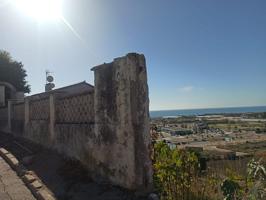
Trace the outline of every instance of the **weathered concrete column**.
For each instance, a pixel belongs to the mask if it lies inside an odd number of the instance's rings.
[[[29,108],[30,110],[29,105],[30,107],[29,102],[29,98],[25,98],[25,100],[24,107],[25,105],[24,110],[25,108],[24,113],[24,132],[25,132],[30,119],[30,112]]]
[[[8,131],[11,132],[12,130],[12,126],[13,112],[13,104],[12,100],[8,100]]]
[[[0,106],[5,106],[5,86],[0,85]]]
[[[95,132],[98,145],[94,154],[98,161],[97,165],[102,175],[109,177],[110,181],[121,186],[129,189],[146,191],[150,189],[152,185],[152,166],[150,156],[149,112],[149,104],[147,78],[146,64],[144,55],[134,53],[130,53],[123,57],[117,58],[111,63],[101,65],[93,68],[95,75],[95,97],[94,101],[95,117]]]
[[[50,94],[49,99],[49,103],[50,115],[50,119],[49,117],[50,121],[49,124],[50,140],[53,141],[54,141],[55,131],[54,129],[55,125],[55,94]]]

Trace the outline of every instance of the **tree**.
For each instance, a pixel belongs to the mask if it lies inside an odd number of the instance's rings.
[[[30,91],[30,85],[27,83],[26,78],[27,76],[26,71],[23,67],[23,64],[12,59],[12,58],[9,52],[3,51],[0,50],[0,81],[5,82],[7,82],[13,85],[18,91],[22,91],[26,93],[29,93]]]

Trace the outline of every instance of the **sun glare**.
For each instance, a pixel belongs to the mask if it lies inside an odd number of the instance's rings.
[[[8,0],[8,1],[16,6],[19,10],[35,19],[37,22],[41,22],[46,21],[44,22],[50,21],[54,22],[55,21],[59,21],[66,25],[69,29],[78,39],[82,41],[82,38],[69,22],[64,18],[62,11],[62,1],[64,0]]]
[[[58,20],[62,17],[62,4],[61,0],[15,0],[15,5],[21,10],[34,18],[38,21],[44,21],[49,20],[53,21]]]

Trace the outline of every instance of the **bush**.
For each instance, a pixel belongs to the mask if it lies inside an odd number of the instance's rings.
[[[266,199],[266,170],[262,163],[262,160],[256,161],[254,159],[249,162],[247,166],[247,175],[240,176],[235,171],[226,169],[226,174],[219,177],[218,173],[207,173],[204,175],[200,173],[200,157],[193,152],[175,148],[171,149],[165,142],[159,142],[154,144],[153,164],[154,168],[154,183],[161,200],[199,200],[222,199],[223,196],[225,200],[238,200],[242,199],[251,200],[261,200]]]
[[[155,161],[154,165],[155,175],[154,180],[155,178],[155,185],[160,192],[162,199],[177,199],[179,196],[182,199],[187,199],[191,192],[191,184],[195,175],[197,171],[198,165],[198,159],[194,153],[189,153],[183,150],[176,149],[171,149],[165,142],[155,143]]]
[[[181,199],[183,200],[208,199],[205,197],[206,187],[201,183],[202,179],[199,175],[199,171],[200,167],[199,164],[199,160],[195,153],[176,148],[172,150],[165,142],[160,142],[155,144],[154,149],[154,184],[156,188],[160,195],[160,199],[174,200]],[[202,188],[197,184],[203,185]]]

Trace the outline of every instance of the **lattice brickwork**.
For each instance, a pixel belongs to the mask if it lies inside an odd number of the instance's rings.
[[[49,99],[47,98],[45,99],[37,100],[30,102],[30,120],[48,120],[49,118]]]
[[[94,94],[92,93],[85,93],[87,94],[83,94],[76,96],[68,97],[61,99],[57,99],[56,104],[56,122],[59,123],[74,123],[72,124],[79,123],[90,123],[94,122]]]
[[[24,120],[24,111],[25,113],[24,103],[19,103],[21,104],[14,104],[13,117],[15,120]]]

